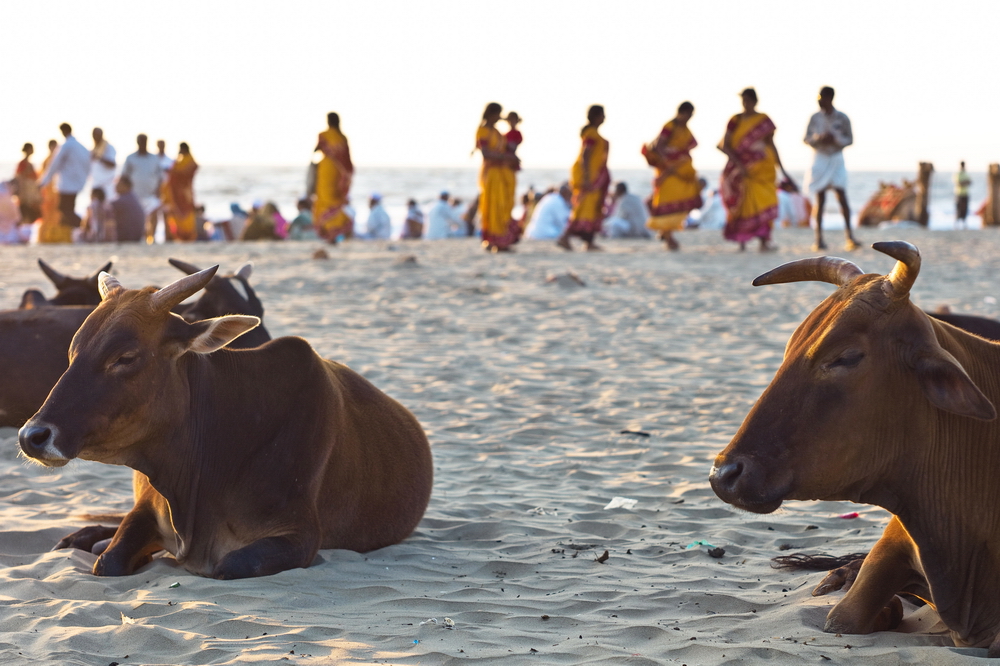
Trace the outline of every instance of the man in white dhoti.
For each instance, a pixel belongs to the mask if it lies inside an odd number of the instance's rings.
[[[846,195],[847,175],[842,150],[853,143],[853,138],[850,121],[847,115],[833,107],[834,89],[826,85],[820,90],[819,101],[820,111],[814,114],[810,120],[804,141],[815,149],[814,161],[807,179],[809,192],[816,194],[816,226],[814,251],[825,250],[822,228],[826,190],[835,189],[845,222],[845,248],[849,251],[857,249],[858,244],[851,231],[850,211]]]

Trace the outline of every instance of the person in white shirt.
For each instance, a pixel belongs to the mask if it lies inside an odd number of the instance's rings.
[[[424,229],[424,215],[415,199],[409,199],[407,203],[407,212],[402,233],[400,238],[407,239],[421,239]]]
[[[377,193],[373,193],[369,201],[370,209],[367,222],[365,237],[374,240],[382,240],[389,239],[391,235],[391,222],[388,214],[382,205],[382,201],[381,196]]]
[[[450,204],[450,196],[448,192],[441,192],[439,199],[429,212],[424,235],[425,240],[435,240],[462,235],[465,225],[464,221],[454,205]]]
[[[116,150],[104,138],[102,129],[96,126],[92,132],[94,147],[90,154],[91,164],[90,169],[91,189],[101,189],[107,194],[114,190],[116,163]]]
[[[81,219],[75,212],[76,196],[83,190],[89,176],[91,163],[89,151],[73,137],[71,125],[64,123],[59,128],[65,140],[53,159],[51,164],[39,185],[43,188],[58,174],[59,209],[61,216],[61,225],[75,228],[79,227]]]
[[[572,191],[567,183],[563,183],[558,191],[550,192],[544,195],[535,207],[530,221],[525,230],[525,236],[530,239],[537,239],[552,240],[560,238],[567,225],[571,211],[570,203],[572,195]]]
[[[853,143],[851,124],[847,115],[833,107],[834,89],[826,85],[820,90],[819,101],[820,111],[812,115],[803,141],[815,149],[814,162],[808,176],[808,190],[816,196],[816,225],[814,251],[826,250],[826,246],[823,240],[822,225],[826,191],[834,188],[845,220],[845,250],[851,251],[859,248],[851,230],[850,212],[846,195],[847,173],[842,150]]]
[[[161,205],[159,195],[164,173],[162,167],[160,158],[148,151],[148,137],[144,134],[139,134],[136,139],[138,150],[127,157],[122,170],[122,175],[130,177],[133,187],[133,192],[143,206],[144,211],[148,218],[147,223],[147,240],[153,237],[155,220],[152,216]]]
[[[603,231],[606,236],[612,238],[651,238],[651,233],[646,227],[648,212],[646,206],[638,195],[629,193],[625,182],[620,182],[616,184],[610,216],[603,222]]]
[[[165,141],[161,139],[156,142],[157,150],[157,158],[159,159],[161,168],[165,174],[168,171],[173,167],[175,160],[168,156],[165,151]]]

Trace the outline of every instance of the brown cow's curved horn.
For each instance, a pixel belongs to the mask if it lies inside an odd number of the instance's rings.
[[[864,273],[858,266],[847,260],[834,257],[817,257],[788,262],[755,278],[752,283],[755,286],[803,281],[819,281],[841,286],[848,284],[856,278]]]
[[[201,269],[191,264],[178,259],[170,258],[168,260],[170,264],[189,275],[199,272]]]
[[[904,241],[885,241],[872,244],[874,249],[896,259],[897,263],[887,278],[892,289],[892,297],[896,300],[907,296],[919,273],[921,262],[919,250],[913,245]]]
[[[46,276],[57,288],[61,288],[68,278],[54,269],[42,259],[38,258],[37,262],[41,270]]]
[[[102,271],[98,276],[98,289],[102,300],[106,300],[109,295],[116,289],[123,289],[123,287],[119,281],[114,276]]]
[[[190,296],[203,288],[212,278],[220,266],[216,265],[180,279],[152,294],[152,305],[155,310],[170,310]]]

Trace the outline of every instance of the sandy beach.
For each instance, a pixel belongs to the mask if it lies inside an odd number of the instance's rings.
[[[821,632],[823,619],[840,594],[815,598],[809,594],[823,574],[772,571],[770,558],[799,551],[841,554],[870,549],[889,519],[882,509],[846,503],[789,501],[776,515],[748,515],[721,502],[707,484],[712,459],[728,442],[780,363],[785,343],[797,324],[833,289],[821,283],[752,288],[753,277],[785,261],[810,256],[811,231],[777,231],[777,253],[739,252],[715,232],[682,233],[683,252],[669,255],[652,241],[604,241],[604,253],[564,253],[548,242],[522,242],[516,254],[487,256],[473,239],[433,242],[347,243],[323,261],[310,258],[318,243],[0,248],[2,307],[14,308],[27,287],[54,293],[34,262],[40,256],[65,273],[87,274],[112,257],[115,273],[126,287],[168,283],[181,275],[166,262],[170,256],[231,272],[249,260],[271,335],[302,335],[324,356],[348,364],[415,413],[433,444],[436,477],[430,507],[416,532],[403,543],[367,554],[324,549],[312,567],[258,579],[218,581],[193,576],[165,557],[129,577],[97,578],[90,573],[95,557],[82,551],[49,551],[57,539],[87,523],[81,514],[121,512],[131,507],[131,470],[82,461],[51,471],[19,458],[15,429],[0,429],[0,661],[6,664],[395,664],[753,664],[757,662],[859,664],[960,664],[987,651],[955,648],[932,609],[909,607],[903,632],[837,636]],[[900,238],[918,245],[924,262],[912,299],[928,310],[947,303],[954,311],[997,316],[1000,236],[990,231],[939,232],[905,229],[859,232],[863,243]],[[869,272],[887,273],[894,260],[866,248],[849,257]],[[698,541],[726,549],[719,559]],[[605,509],[615,497],[636,501]],[[826,238],[838,248],[839,231]]]

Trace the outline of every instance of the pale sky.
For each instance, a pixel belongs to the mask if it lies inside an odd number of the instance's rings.
[[[521,113],[524,143],[518,151],[526,167],[568,167],[576,157],[587,106],[603,103],[608,119],[601,132],[611,143],[610,166],[644,168],[639,150],[686,99],[697,107],[691,127],[701,146],[694,153],[696,167],[720,168],[725,160],[715,148],[730,116],[740,110],[739,90],[752,85],[758,90],[759,106],[777,125],[776,143],[788,168],[805,168],[812,154],[801,140],[821,85],[836,87],[835,105],[852,117],[856,144],[846,152],[849,169],[915,169],[919,160],[931,160],[940,171],[952,171],[963,158],[975,172],[1000,159],[997,28],[1000,23],[1000,1],[810,1],[514,0],[490,3],[468,0],[240,1],[92,2],[39,0],[5,5],[0,55],[6,64],[4,110],[0,117],[0,162],[15,163],[25,140],[35,143],[37,164],[61,122],[72,123],[76,136],[89,148],[91,128],[98,124],[122,157],[133,150],[136,133],[167,140],[171,156],[183,140],[202,164],[305,165],[329,111],[338,111],[359,166],[474,166],[479,160],[469,155],[484,105],[493,100]]]

